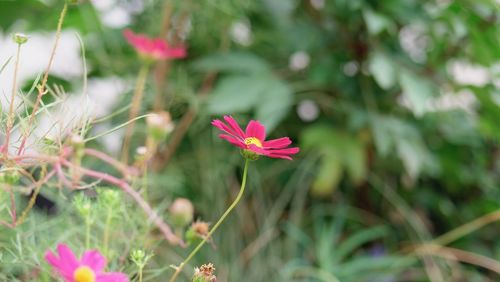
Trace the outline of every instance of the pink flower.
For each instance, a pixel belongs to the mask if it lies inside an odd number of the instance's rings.
[[[166,41],[160,38],[150,38],[146,36],[141,34],[137,34],[127,28],[123,33],[125,37],[129,44],[133,46],[140,55],[154,60],[158,60],[174,58],[184,58],[186,55],[186,51],[184,47],[170,47]]]
[[[286,148],[292,143],[289,137],[284,137],[266,141],[266,129],[259,121],[251,120],[247,126],[245,133],[231,116],[223,116],[226,123],[220,120],[216,120],[212,121],[212,125],[226,133],[224,134],[220,134],[219,137],[242,149],[245,157],[252,157],[252,153],[256,159],[258,155],[262,155],[273,158],[292,159],[290,156],[299,152],[299,147]]]
[[[103,272],[106,264],[106,260],[97,250],[90,250],[85,252],[79,261],[68,246],[60,243],[57,247],[58,257],[50,251],[46,252],[45,257],[46,261],[51,265],[66,282],[128,282],[129,280],[126,274],[116,272],[108,273]]]

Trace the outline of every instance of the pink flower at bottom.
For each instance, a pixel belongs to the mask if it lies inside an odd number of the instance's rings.
[[[186,49],[183,47],[173,47],[169,46],[167,42],[160,38],[151,38],[141,34],[137,34],[127,28],[123,33],[124,36],[130,45],[132,45],[140,55],[150,59],[157,60],[179,58],[184,58],[186,55]]]
[[[291,160],[293,159],[289,156],[299,152],[299,147],[293,147],[287,148],[292,142],[289,137],[284,137],[266,141],[266,129],[259,121],[251,120],[247,126],[244,133],[236,121],[230,116],[224,116],[225,122],[217,119],[212,121],[212,125],[226,133],[220,134],[219,137],[229,142],[235,146],[241,148],[245,152],[258,155],[262,155],[273,158],[279,158]]]
[[[66,282],[127,282],[129,281],[128,277],[124,273],[114,272],[107,273],[103,272],[106,264],[106,260],[97,250],[90,250],[85,252],[80,260],[78,260],[70,248],[64,244],[58,244],[57,249],[58,257],[50,251],[46,251],[45,258],[46,260]]]

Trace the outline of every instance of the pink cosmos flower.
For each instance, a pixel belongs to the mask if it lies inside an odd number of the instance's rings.
[[[212,125],[226,133],[220,134],[219,137],[242,149],[244,153],[248,153],[255,155],[255,157],[262,155],[273,158],[279,158],[291,160],[293,159],[289,156],[299,152],[299,147],[286,148],[292,143],[289,137],[284,137],[266,141],[266,129],[259,121],[251,120],[247,126],[245,133],[231,116],[224,116],[225,122],[217,119],[212,121]],[[248,156],[248,154],[243,155]]]
[[[46,252],[45,257],[46,261],[51,265],[66,282],[128,282],[129,280],[126,274],[116,272],[108,273],[103,272],[106,264],[106,260],[97,250],[90,250],[85,252],[79,261],[68,246],[60,243],[57,247],[58,257],[50,251]]]
[[[125,37],[129,44],[133,46],[140,55],[154,60],[158,60],[174,58],[184,58],[186,55],[186,49],[183,47],[170,47],[166,41],[160,38],[150,38],[146,36],[141,34],[137,34],[127,28],[123,33]]]

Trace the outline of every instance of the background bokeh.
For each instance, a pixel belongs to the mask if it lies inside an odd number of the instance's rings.
[[[116,113],[91,128],[95,135],[127,121],[127,111],[119,111],[129,104],[140,63],[134,51],[121,36],[124,29],[164,38],[175,45],[186,45],[188,58],[157,64],[146,86],[142,112],[161,109],[171,112],[177,127],[156,155],[148,179],[149,201],[163,212],[176,197],[189,198],[195,206],[196,217],[214,223],[238,192],[243,162],[238,150],[218,138],[209,121],[229,113],[242,124],[257,118],[267,126],[269,137],[290,136],[302,151],[291,161],[264,158],[252,163],[249,172],[249,189],[239,206],[212,238],[215,247],[206,246],[185,273],[201,263],[214,262],[219,281],[498,281],[500,270],[499,214],[467,226],[447,241],[438,236],[500,209],[500,124],[500,3],[493,0],[394,0],[380,1],[358,0],[183,0],[91,0],[69,7],[48,86],[64,88],[65,96],[51,114],[40,118],[37,129],[40,134],[62,134],[57,128],[73,127],[84,117],[101,118]],[[13,69],[8,60],[17,48],[10,38],[14,32],[25,32],[31,39],[22,49],[20,80],[27,93],[46,65],[63,1],[0,0],[0,64],[8,63],[0,74],[1,93],[9,93]],[[47,214],[36,208],[29,222],[16,232],[0,228],[0,277],[6,281],[31,281],[22,276],[41,265],[42,272],[49,272],[40,255],[57,240],[77,240],[83,226],[65,200],[72,193],[46,188],[40,194],[58,204],[58,213]],[[172,271],[168,266],[179,263],[188,252],[162,242],[157,234],[139,231],[149,229],[141,212],[125,197],[112,243],[118,248],[140,247],[153,251],[155,255],[147,268],[146,281],[165,281]],[[123,132],[119,130],[93,141],[90,145],[118,157]],[[138,125],[133,147],[142,146],[146,127]],[[444,249],[423,251],[417,247],[430,242],[441,244]],[[119,264],[133,272],[125,258]],[[97,163],[87,163],[95,168],[107,171]],[[4,109],[8,95],[0,95]],[[47,94],[45,104],[54,97]]]

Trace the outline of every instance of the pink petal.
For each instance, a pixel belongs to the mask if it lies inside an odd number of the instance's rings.
[[[58,273],[67,281],[72,281],[73,273],[79,264],[76,258],[70,249],[65,245],[59,244],[57,248],[59,256],[58,258],[54,253],[50,252],[52,251],[47,251],[45,255],[45,260],[52,266],[54,270]]]
[[[298,153],[300,149],[296,147],[283,149],[273,150],[269,150],[262,148],[260,148],[253,144],[251,144],[248,148],[258,154],[273,158],[280,158],[292,160],[292,159],[289,155]]]
[[[166,53],[168,57],[173,58],[182,58],[186,57],[187,53],[186,54],[186,49],[183,47],[177,47],[175,48],[169,48]]]
[[[67,268],[71,268],[73,269],[77,268],[80,264],[72,251],[67,245],[63,244],[58,244],[57,249],[61,263]]]
[[[263,142],[263,147],[267,149],[276,148],[276,149],[280,148],[284,148],[290,145],[293,142],[287,137],[282,137],[284,138],[280,138],[266,141]]]
[[[292,158],[290,156],[286,155],[280,155],[270,154],[266,154],[267,157],[274,158],[279,158],[283,159],[292,160]]]
[[[247,126],[246,129],[246,136],[249,137],[255,137],[261,141],[262,142],[264,142],[266,135],[266,131],[264,126],[258,121],[251,120]]]
[[[246,149],[246,145],[241,141],[240,141],[234,137],[229,135],[223,134],[221,134],[220,133],[219,138],[223,139],[240,148],[245,149]]]
[[[230,126],[234,131],[239,138],[240,136],[243,140],[244,139],[247,137],[241,128],[232,116],[224,116],[224,119]]]
[[[81,259],[81,264],[90,267],[94,272],[99,273],[103,270],[106,264],[106,259],[96,250],[89,250],[84,253]]]
[[[228,127],[226,124],[219,120],[214,120],[213,122],[212,120],[212,125],[225,132],[237,138],[240,138],[243,142],[244,138],[245,137],[239,137],[239,136],[233,129]]]
[[[96,278],[96,282],[129,282],[129,280],[128,276],[123,273],[116,272],[113,272],[109,273],[104,273],[98,274]]]
[[[266,150],[270,153],[275,154],[288,154],[286,155],[292,154],[296,154],[301,150],[297,147],[292,147],[290,148],[278,149],[272,150],[274,149]]]

